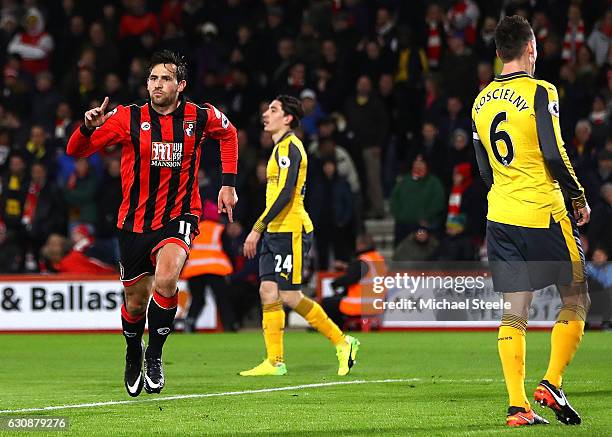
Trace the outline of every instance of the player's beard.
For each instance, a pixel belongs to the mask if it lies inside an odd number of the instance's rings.
[[[163,95],[157,96],[151,95],[150,97],[153,104],[158,107],[161,108],[166,108],[174,104],[177,100],[175,95],[161,94]]]

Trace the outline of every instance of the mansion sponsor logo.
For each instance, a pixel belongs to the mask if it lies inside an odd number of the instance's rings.
[[[183,151],[183,143],[155,142],[151,142],[151,165],[157,167],[180,167],[182,163]]]

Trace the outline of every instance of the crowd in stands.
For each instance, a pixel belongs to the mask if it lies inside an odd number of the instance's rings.
[[[486,189],[479,176],[471,141],[470,109],[475,95],[501,71],[493,38],[496,23],[502,15],[517,14],[527,17],[534,28],[539,54],[535,75],[556,85],[560,98],[561,127],[566,148],[593,210],[591,223],[583,229],[583,243],[588,254],[607,259],[612,249],[612,138],[609,132],[612,100],[612,11],[607,0],[479,0],[371,0],[218,0],[136,0],[84,2],[73,0],[2,0],[0,10],[0,65],[2,69],[0,101],[0,270],[5,273],[72,271],[79,257],[93,258],[93,266],[103,270],[116,264],[115,218],[121,195],[119,150],[106,149],[88,159],[74,159],[64,154],[68,137],[82,122],[83,112],[108,96],[113,105],[146,102],[147,61],[155,50],[170,49],[185,56],[189,65],[187,97],[198,103],[209,102],[224,111],[239,131],[238,205],[231,228],[233,278],[256,282],[256,269],[241,257],[240,243],[265,206],[266,163],[274,143],[261,129],[260,114],[273,97],[282,93],[300,97],[306,113],[298,132],[309,154],[306,204],[315,226],[316,269],[331,269],[333,260],[348,261],[355,255],[355,239],[365,220],[384,218],[387,204],[395,221],[394,260],[485,260]],[[216,200],[220,179],[218,145],[205,140],[199,184],[203,199]]]

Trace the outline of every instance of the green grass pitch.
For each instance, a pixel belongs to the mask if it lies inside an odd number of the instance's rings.
[[[259,363],[263,355],[262,333],[171,335],[164,351],[166,386],[161,395],[142,394],[134,400],[126,394],[122,383],[124,344],[122,335],[0,335],[0,410],[94,403],[106,404],[42,412],[0,413],[0,417],[37,415],[69,417],[71,435],[235,435],[239,434],[282,435],[486,435],[516,433],[535,435],[612,435],[612,332],[587,332],[575,360],[566,373],[565,389],[575,408],[583,415],[583,425],[569,428],[557,422],[549,409],[541,412],[552,424],[516,430],[504,427],[506,396],[497,354],[495,332],[404,332],[356,334],[362,343],[357,365],[348,377],[336,377],[337,363],[334,349],[320,334],[289,330],[285,335],[285,352],[289,373],[282,377],[246,378],[238,376],[237,372]],[[529,396],[545,371],[549,349],[549,332],[530,332],[527,337],[527,389]],[[216,396],[163,400],[158,398],[191,394],[220,394]],[[407,381],[342,384],[328,384],[336,382],[378,381],[388,379]],[[264,391],[280,387],[295,387],[279,391]],[[34,432],[35,436],[63,434]],[[125,404],[110,404],[114,401],[131,401]]]

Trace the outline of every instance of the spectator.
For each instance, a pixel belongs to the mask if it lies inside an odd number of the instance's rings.
[[[494,62],[496,58],[496,49],[494,37],[497,21],[494,17],[488,16],[484,19],[482,28],[478,36],[475,47],[475,52],[481,61],[485,63],[490,64]],[[533,32],[536,32],[535,28]]]
[[[325,157],[322,163],[322,177],[317,185],[313,186],[313,190],[318,190],[321,194],[317,196],[319,200],[319,209],[318,213],[314,211],[312,216],[315,229],[316,244],[319,262],[318,266],[320,270],[329,270],[330,249],[332,249],[333,259],[348,262],[353,251],[354,233],[354,199],[349,183],[337,173],[335,160],[331,157]]]
[[[562,64],[560,43],[557,35],[551,34],[542,41],[541,53],[538,53],[538,57],[536,63],[536,71],[538,72],[538,76],[545,80],[555,84],[559,84],[559,77],[560,69]]]
[[[6,225],[0,221],[0,273],[7,274],[13,274],[21,272],[23,261],[23,250],[21,244],[14,235],[12,236],[8,233]]]
[[[437,176],[429,173],[428,165],[421,155],[417,155],[412,165],[411,173],[398,181],[391,194],[390,204],[392,213],[395,219],[394,245],[396,246],[410,233],[420,227],[427,227],[431,229],[438,229],[441,225],[446,205],[443,185]]]
[[[444,100],[440,91],[438,77],[434,75],[430,75],[425,78],[424,86],[425,90],[425,94],[423,110],[423,119],[431,121],[437,126],[440,122],[445,114]]]
[[[605,144],[607,136],[610,131],[609,113],[606,106],[606,100],[601,94],[597,94],[593,100],[591,112],[589,116],[589,121],[591,125],[592,131],[591,135],[592,141],[596,149],[599,150],[603,148]]]
[[[378,8],[376,12],[375,29],[376,40],[382,49],[389,51],[396,51],[397,42],[395,24],[394,20],[389,9],[383,6]]]
[[[28,166],[37,161],[42,162],[53,178],[56,172],[56,155],[54,145],[48,140],[48,136],[42,126],[34,124],[30,130],[30,137],[26,144],[24,153]]]
[[[367,196],[369,210],[366,215],[373,218],[381,218],[384,214],[381,180],[381,151],[384,140],[387,134],[388,122],[382,102],[373,95],[371,80],[364,75],[358,78],[356,89],[356,95],[348,100],[345,105],[345,113],[349,138],[352,143],[352,155],[354,160],[362,161],[366,170],[368,191]]]
[[[588,120],[581,120],[576,124],[575,131],[575,135],[570,146],[567,148],[568,155],[574,167],[579,174],[583,174],[591,169],[594,165],[596,150],[595,146],[591,140],[592,129]]]
[[[452,139],[452,147],[449,151],[447,165],[447,176],[442,180],[446,188],[449,190],[453,183],[453,172],[456,167],[461,164],[469,164],[473,170],[477,168],[474,150],[469,143],[467,131],[461,129],[457,129],[453,132]]]
[[[96,245],[95,240],[88,227],[84,225],[74,226],[71,232],[70,241],[58,234],[51,234],[47,240],[46,244],[41,248],[41,257],[44,261],[41,271],[64,273],[75,273],[95,275],[100,274],[112,274],[116,273],[116,269],[110,264],[106,253],[100,250]]]
[[[480,62],[477,67],[477,72],[479,84],[478,85],[478,92],[482,91],[493,79],[493,69],[492,65],[488,62]]]
[[[592,259],[586,264],[586,271],[588,279],[589,291],[592,301],[592,310],[589,314],[589,320],[597,317],[601,318],[602,327],[608,329],[612,327],[612,263],[610,263],[608,258],[609,250],[602,247],[596,247],[593,252]]]
[[[55,114],[53,137],[57,147],[63,150],[66,146],[69,135],[75,128],[72,118],[72,111],[69,104],[63,101],[58,104]]]
[[[277,86],[278,94],[285,94],[297,97],[299,97],[300,93],[307,87],[306,78],[306,68],[304,63],[300,62],[295,62],[289,67],[287,77]]]
[[[441,6],[436,3],[430,3],[428,6],[425,17],[427,28],[426,48],[428,64],[432,69],[437,70],[441,60],[443,49],[446,41],[445,24],[445,18]]]
[[[33,75],[49,69],[50,58],[54,45],[53,39],[49,34],[45,32],[45,21],[40,11],[37,8],[33,7],[28,9],[24,17],[24,23],[25,31],[16,34],[9,44],[8,49],[8,53],[18,54],[23,60],[23,69]]]
[[[3,72],[4,78],[4,85],[1,92],[0,101],[7,109],[9,111],[15,115],[17,119],[17,126],[29,117],[31,111],[31,107],[28,84],[23,80],[19,78],[19,70],[12,66],[6,65]]]
[[[69,224],[86,223],[95,226],[97,223],[97,205],[96,201],[97,183],[97,178],[95,172],[91,169],[88,161],[84,158],[78,158],[75,163],[75,169],[69,178],[64,189],[64,195],[69,207]]]
[[[301,126],[307,138],[313,138],[316,134],[318,121],[325,117],[326,115],[317,101],[316,93],[310,89],[304,89],[299,96],[302,102],[302,106],[304,111],[304,115],[301,120]]]
[[[466,217],[462,214],[458,214],[448,218],[446,224],[446,231],[439,244],[435,258],[439,261],[471,261],[475,259],[475,248],[469,237],[465,232]]]
[[[55,121],[54,115],[57,107],[61,100],[61,96],[54,87],[53,75],[47,71],[43,71],[36,76],[35,89],[31,98],[37,103],[32,107],[31,120],[32,123],[42,126],[47,135],[51,135],[54,129]]]
[[[11,136],[9,131],[5,129],[0,129],[0,178],[4,173],[8,166],[9,156],[11,152],[12,146],[12,141]]]
[[[476,29],[480,12],[478,7],[473,0],[455,0],[452,5],[447,14],[447,17],[450,28],[454,30],[463,32],[465,35],[466,42],[471,45],[475,43],[476,39]]]
[[[585,41],[585,27],[581,15],[580,6],[577,4],[570,4],[567,16],[567,25],[564,37],[563,44],[562,58],[565,63],[575,63],[578,55],[578,51]]]
[[[393,69],[392,59],[389,53],[384,51],[376,40],[367,40],[360,43],[358,47],[358,53],[359,53],[355,70],[360,75],[364,75],[368,76],[371,82],[378,83],[380,76],[385,73],[391,73]]]
[[[588,241],[593,245],[599,245],[608,253],[612,253],[612,226],[609,225],[612,223],[612,183],[608,182],[601,187],[601,196],[603,200],[594,206],[591,216],[591,220],[588,229]]]
[[[31,177],[24,203],[24,211],[21,220],[29,241],[28,248],[35,258],[51,233],[66,234],[67,228],[66,205],[61,191],[48,176],[47,168],[40,162],[34,162],[31,167]]]
[[[446,180],[447,174],[448,146],[439,138],[439,132],[435,124],[431,121],[424,121],[421,131],[422,139],[420,145],[414,151],[414,156],[409,156],[409,160],[413,160],[416,154],[421,154],[426,162],[431,163],[431,172],[437,176],[441,180]]]
[[[113,47],[112,43],[108,40],[106,32],[102,23],[96,21],[91,24],[89,28],[89,39],[90,45],[95,54],[95,66],[96,78],[99,82],[109,73],[117,71],[119,64],[119,60],[118,51]]]
[[[21,223],[23,212],[23,208],[29,184],[29,176],[26,162],[24,158],[21,154],[14,152],[9,159],[9,167],[7,172],[3,175],[0,188],[0,221],[4,222],[10,235],[14,233],[19,235],[19,241],[23,241],[21,233],[22,228]]]
[[[358,196],[360,193],[360,184],[358,175],[354,164],[347,150],[341,146],[336,144],[332,136],[321,137],[318,143],[318,147],[315,153],[318,158],[323,159],[327,157],[333,159],[336,165],[336,169],[339,176],[347,181],[354,196]]]
[[[97,211],[98,215],[97,222],[96,234],[99,239],[112,239],[116,238],[117,226],[117,215],[121,202],[121,198],[122,188],[120,174],[120,160],[117,158],[111,158],[106,161],[104,174],[96,195]]]
[[[468,118],[464,116],[462,112],[463,108],[463,102],[459,96],[454,95],[447,98],[447,115],[442,118],[438,124],[440,139],[451,148],[454,144],[454,139],[453,135],[458,128],[466,132],[471,132],[471,124]]]
[[[120,19],[118,39],[122,39],[138,37],[150,31],[157,39],[161,33],[158,20],[154,13],[147,10],[147,8],[145,0],[132,0],[126,4],[127,7],[125,12]]]
[[[608,10],[603,18],[598,22],[589,36],[587,42],[588,45],[593,52],[597,66],[602,67],[608,59],[608,55],[609,49],[612,44],[612,11]]]
[[[295,54],[295,45],[293,39],[285,37],[278,41],[276,57],[275,61],[269,65],[267,73],[273,83],[278,86],[282,86],[284,81],[288,74],[289,70],[296,61]]]
[[[455,165],[452,175],[452,187],[449,198],[447,216],[447,229],[449,223],[459,224],[454,220],[461,215],[462,205],[462,198],[464,193],[472,185],[472,167],[470,163],[465,162]]]
[[[439,243],[435,236],[431,234],[428,228],[420,225],[416,230],[404,238],[397,246],[394,251],[393,257],[393,261],[398,262],[421,262],[433,260],[435,258]]]
[[[453,31],[448,38],[448,52],[444,54],[441,63],[441,71],[445,88],[449,94],[458,96],[462,102],[471,102],[475,98],[477,87],[477,62],[470,48],[466,46],[463,33],[459,31]]]

